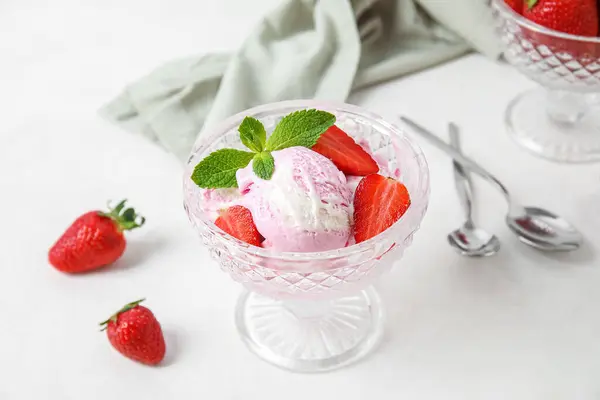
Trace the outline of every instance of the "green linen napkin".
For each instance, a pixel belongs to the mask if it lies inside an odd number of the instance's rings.
[[[493,58],[500,57],[501,49],[494,36],[492,16],[486,0],[285,0],[283,4],[264,18],[235,54],[211,54],[169,62],[124,89],[123,93],[99,110],[101,115],[128,130],[146,136],[182,160],[186,159],[198,135],[215,123],[242,110],[261,104],[290,99],[311,98],[344,101],[351,91],[430,67],[457,57],[473,49]]]

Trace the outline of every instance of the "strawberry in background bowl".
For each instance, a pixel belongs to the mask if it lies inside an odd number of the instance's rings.
[[[599,2],[596,0],[505,0],[506,4],[516,12],[531,21],[547,28],[557,31],[578,36],[597,37],[599,32],[598,9]]]
[[[561,52],[567,53],[576,59],[584,59],[588,60],[600,57],[600,50],[594,40],[599,35],[600,31],[598,0],[504,0],[509,7],[526,20],[531,22],[529,28],[523,30],[522,35],[534,44],[546,46],[554,53]],[[586,38],[592,38],[591,42]]]
[[[594,134],[600,127],[600,117],[597,96],[600,91],[600,44],[597,0],[492,0],[492,7],[497,25],[497,33],[504,47],[504,59],[518,70],[532,80],[540,84],[541,88],[518,95],[507,107],[505,121],[508,133],[518,144],[533,154],[558,162],[580,163],[600,160],[600,135]]]

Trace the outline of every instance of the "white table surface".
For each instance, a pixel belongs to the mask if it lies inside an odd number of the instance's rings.
[[[503,249],[495,258],[469,261],[455,254],[446,243],[446,233],[462,222],[447,157],[429,146],[423,146],[431,165],[432,195],[429,213],[401,265],[380,286],[389,311],[386,340],[375,355],[352,367],[322,375],[291,374],[268,365],[247,351],[235,332],[232,313],[240,287],[219,270],[190,227],[181,205],[181,165],[158,147],[101,120],[95,111],[130,81],[173,57],[235,48],[264,13],[278,1],[208,0],[131,1],[111,0],[10,0],[0,3],[0,208],[3,212],[0,222],[0,399],[287,399],[325,398],[342,399],[599,399],[600,393],[600,266],[596,255],[600,250],[600,166],[568,166],[555,164],[530,156],[512,142],[503,129],[503,109],[512,96],[534,85],[507,66],[473,55],[441,67],[355,94],[349,101],[391,118],[401,111],[444,135],[446,122],[454,119],[464,130],[464,150],[497,174],[525,203],[545,205],[575,223],[591,242],[580,253],[551,257],[522,246],[502,223],[505,206],[501,197],[485,184],[478,185],[479,222],[502,239]],[[129,247],[121,262],[107,270],[83,276],[62,275],[46,263],[47,250],[64,228],[79,214],[125,196],[149,219],[146,227],[129,235]],[[162,368],[144,367],[118,355],[96,325],[124,303],[144,296],[162,324],[167,338],[168,356]]]

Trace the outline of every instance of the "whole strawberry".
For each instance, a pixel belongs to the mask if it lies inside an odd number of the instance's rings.
[[[519,14],[522,14],[523,8],[523,0],[505,0],[505,3],[515,11]]]
[[[523,15],[530,20],[551,29],[570,34],[584,36],[597,36],[599,27],[598,15],[597,0],[526,0],[523,11]]]
[[[156,365],[165,357],[166,348],[163,333],[160,325],[153,314],[148,308],[139,305],[144,299],[129,303],[107,320],[99,324],[107,331],[107,336],[112,346],[123,355],[138,362],[149,365]]]
[[[77,218],[50,249],[48,257],[50,264],[60,271],[68,273],[79,273],[96,269],[112,263],[119,259],[125,250],[126,244],[123,232],[129,230],[137,228],[143,225],[146,220],[142,217],[138,216],[133,208],[125,208],[126,200],[123,200],[107,213],[100,211],[92,211],[84,214]]]

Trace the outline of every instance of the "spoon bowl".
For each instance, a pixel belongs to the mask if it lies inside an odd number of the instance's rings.
[[[466,223],[460,228],[453,231],[447,236],[449,244],[459,252],[460,254],[471,257],[486,257],[496,254],[500,248],[500,242],[497,237],[481,229],[469,227]]]
[[[578,249],[583,241],[582,235],[571,225],[565,220],[559,216],[547,210],[536,207],[524,207],[521,213],[515,215],[509,214],[506,218],[506,223],[514,234],[524,243],[536,248],[547,251],[570,251]]]

